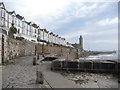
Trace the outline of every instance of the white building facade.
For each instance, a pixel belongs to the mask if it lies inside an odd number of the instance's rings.
[[[29,22],[26,21],[25,18],[20,15],[15,13],[14,11],[12,12],[8,12],[5,8],[4,3],[0,3],[0,27],[5,29],[7,32],[8,35],[9,28],[13,25],[12,24],[17,28],[17,34],[16,32],[15,37],[22,37],[27,40],[32,41],[38,42],[39,39],[39,43],[41,41],[52,43],[61,45],[66,46],[67,46],[66,40],[60,37],[57,37],[59,36],[52,33],[50,33],[45,29],[41,29],[37,24]]]

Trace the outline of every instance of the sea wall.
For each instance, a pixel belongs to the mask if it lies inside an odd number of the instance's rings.
[[[10,38],[6,35],[4,33],[0,33],[0,63],[8,61],[13,59],[17,57],[19,57],[31,55],[39,55],[37,54],[42,55],[42,54],[49,55],[53,55],[66,58],[67,59],[74,59],[78,58],[77,51],[76,49],[63,46],[57,45],[43,45],[32,43],[33,42],[22,41]]]
[[[112,60],[114,61],[110,60],[76,60],[72,61],[70,60],[66,60],[62,61],[58,59],[59,60],[52,61],[51,69],[54,70],[69,70],[73,71],[71,70],[75,71],[73,70],[88,72],[101,72],[108,73],[106,72],[113,73],[120,73],[119,67],[120,69],[120,62],[116,60],[117,61]]]
[[[6,43],[7,45],[6,44],[7,48],[7,57],[6,58],[7,60],[12,59],[16,57],[26,56],[31,55],[35,55],[35,44],[28,42],[21,41],[9,38],[8,38]]]
[[[9,60],[11,60],[17,57],[20,57],[30,55],[35,55],[35,44],[28,42],[21,41],[14,39],[9,38],[8,36],[2,33],[0,33],[0,63],[2,63],[3,61],[3,63]]]
[[[60,57],[64,57],[64,58],[72,60],[78,58],[77,50],[73,48],[67,47],[56,45],[51,45],[53,46],[49,45],[36,45],[36,53],[39,55],[43,54],[48,55],[54,55]]]

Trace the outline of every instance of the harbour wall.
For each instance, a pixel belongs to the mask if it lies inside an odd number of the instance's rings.
[[[22,41],[17,40],[9,38],[7,35],[3,35],[2,33],[3,37],[1,38],[4,38],[4,43],[3,40],[0,40],[0,43],[1,47],[0,45],[1,49],[0,47],[1,53],[0,51],[1,54],[0,55],[1,63],[3,63],[9,60],[11,60],[15,58],[24,56],[33,55],[35,54],[35,44],[28,42],[27,43]]]
[[[53,55],[59,57],[63,57],[63,58],[72,60],[78,58],[78,54],[76,49],[68,47],[57,45],[43,45],[45,46],[41,45],[36,45],[36,53],[39,55],[45,54],[46,55],[51,55],[52,56]]]
[[[64,61],[58,60],[54,60],[56,61],[52,61],[51,69],[54,70],[67,70],[68,72],[68,70],[72,71],[76,71],[91,72],[99,72],[97,73],[101,72],[106,73],[106,72],[111,73],[120,73],[120,69],[119,71],[120,66],[120,62],[116,61],[106,60],[71,60],[73,61],[69,60],[62,60]]]
[[[48,55],[52,55],[63,57],[67,59],[73,59],[77,58],[77,50],[73,48],[66,47],[58,45],[44,45],[44,46],[40,44],[32,43],[34,42],[22,41],[10,38],[5,34],[2,32],[0,32],[0,64],[14,59],[18,57],[26,56],[31,55],[41,55],[43,54]]]

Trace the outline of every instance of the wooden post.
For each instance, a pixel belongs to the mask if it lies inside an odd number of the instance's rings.
[[[33,65],[36,65],[37,63],[36,57],[33,57]]]
[[[38,84],[43,84],[44,82],[44,77],[42,72],[41,71],[37,71],[36,74],[37,75],[36,82]]]
[[[39,55],[37,53],[37,60],[39,60]]]

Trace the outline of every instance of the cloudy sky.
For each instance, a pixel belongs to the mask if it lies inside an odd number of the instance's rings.
[[[84,39],[84,48],[87,50],[100,50],[98,51],[105,50],[117,50],[118,36],[118,5],[117,0],[91,0],[91,3],[90,0],[3,0],[4,4],[5,2],[6,9],[10,11],[14,10],[16,13],[21,15],[24,16],[27,21],[31,21],[37,23],[41,28],[45,28],[49,31],[59,35],[66,38],[67,41],[71,43],[78,43],[78,39],[80,35],[82,35]]]

